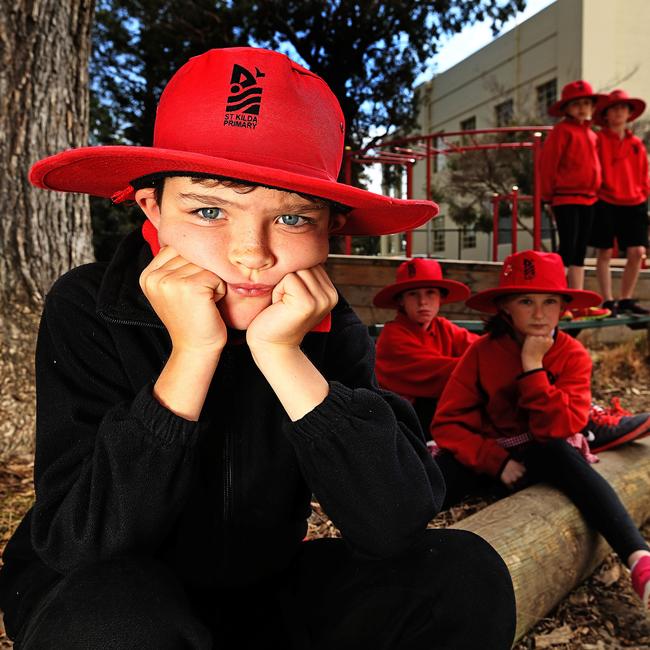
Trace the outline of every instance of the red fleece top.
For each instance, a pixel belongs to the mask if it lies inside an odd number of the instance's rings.
[[[484,335],[470,347],[457,365],[440,399],[431,427],[431,435],[438,445],[453,452],[459,461],[478,472],[497,477],[510,455],[496,442],[496,438],[509,437],[529,432],[537,439],[566,438],[582,430],[587,422],[591,398],[590,384],[592,363],[588,352],[577,340],[562,332],[558,332],[556,340],[543,359],[544,370],[523,373],[520,344],[508,336],[492,339]]]
[[[592,205],[597,199],[597,191],[601,183],[601,167],[597,150],[598,139],[588,123],[580,124],[568,117],[556,124],[544,143],[541,154],[541,189],[542,199],[551,202],[553,206],[570,204]]]
[[[443,317],[435,317],[427,330],[424,330],[403,314],[399,313],[394,321],[386,323],[377,341],[375,371],[380,386],[396,393],[413,402],[416,397],[423,397],[439,399],[446,384],[459,359],[478,335],[455,325]]]
[[[617,205],[638,205],[647,200],[650,189],[649,185],[647,152],[643,142],[630,131],[626,130],[624,137],[620,138],[616,132],[604,127],[598,134],[600,160],[602,165],[603,181],[598,193],[599,198],[609,203]]]

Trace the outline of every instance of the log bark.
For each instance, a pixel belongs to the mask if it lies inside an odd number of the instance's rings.
[[[33,413],[33,359],[36,328],[44,297],[54,280],[67,270],[93,259],[90,216],[87,197],[39,190],[30,185],[27,176],[29,168],[36,160],[65,149],[88,144],[88,61],[90,49],[90,34],[94,5],[93,0],[0,0],[0,215],[0,374],[2,393],[0,404],[0,454],[9,449],[23,450],[31,444]]]
[[[508,497],[459,522],[454,528],[472,531],[487,540],[503,557],[510,571],[514,584],[517,606],[517,624],[516,639],[520,638],[535,624],[561,601],[572,589],[589,576],[611,550],[608,544],[588,526],[573,504],[560,492],[545,485],[536,485]],[[600,462],[593,466],[615,489],[637,525],[641,526],[650,516],[650,440],[646,439],[599,455]]]

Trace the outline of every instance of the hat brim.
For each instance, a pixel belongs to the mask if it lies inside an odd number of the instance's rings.
[[[486,313],[497,313],[498,309],[496,302],[498,298],[514,294],[545,293],[562,295],[568,298],[572,309],[579,309],[597,306],[602,302],[602,298],[598,293],[586,290],[547,288],[532,289],[528,286],[511,286],[513,287],[496,288],[488,289],[477,293],[470,297],[466,302],[466,306],[478,311]]]
[[[565,114],[565,106],[572,101],[587,98],[591,99],[595,104],[601,99],[602,95],[598,94],[586,94],[584,95],[580,95],[563,100],[559,100],[549,106],[547,110],[548,114],[554,117],[563,117]]]
[[[428,287],[443,289],[446,293],[444,296],[441,294],[440,304],[444,304],[462,301],[466,299],[471,293],[467,286],[459,282],[451,280],[439,279],[441,280],[416,280],[397,283],[394,283],[385,287],[377,293],[373,299],[373,303],[376,307],[383,308],[396,308],[399,306],[398,299],[399,295],[405,291],[412,289]]]
[[[617,104],[628,104],[632,107],[627,121],[631,122],[638,118],[646,110],[646,102],[638,98],[627,98],[623,99],[619,98],[598,106],[593,118],[594,123],[600,126],[607,126],[605,119],[605,112],[611,107]]]
[[[196,173],[227,177],[320,197],[334,201],[350,207],[346,222],[335,234],[348,235],[380,235],[397,233],[413,229],[425,223],[438,214],[438,205],[431,201],[398,199],[377,194],[323,177],[317,177],[314,170],[290,169],[291,162],[286,162],[287,169],[277,169],[229,159],[182,151],[150,147],[122,146],[98,146],[67,150],[39,161],[32,166],[29,175],[30,182],[40,188],[69,192],[77,192],[108,198],[125,189],[134,179],[151,174],[182,172]],[[132,199],[133,195],[127,195],[125,199]]]

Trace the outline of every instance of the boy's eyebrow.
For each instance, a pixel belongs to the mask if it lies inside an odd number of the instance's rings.
[[[196,201],[205,203],[210,204],[216,202],[223,204],[231,204],[232,202],[226,200],[216,196],[208,194],[203,194],[190,192],[184,193],[182,192],[177,195],[181,200],[190,201]]]
[[[182,192],[177,195],[182,201],[191,201],[204,203],[210,205],[216,203],[223,205],[232,205],[237,203],[209,194],[205,194],[190,192]],[[319,210],[327,207],[325,203],[313,202],[288,199],[286,203],[280,207],[281,210],[301,211],[315,210]]]

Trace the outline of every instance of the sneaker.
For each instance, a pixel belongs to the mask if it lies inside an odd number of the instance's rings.
[[[631,573],[632,586],[643,602],[645,609],[650,609],[650,556],[643,556],[634,564]]]
[[[618,306],[616,300],[607,300],[602,303],[602,309],[607,309],[611,312],[610,317],[615,318],[618,314]]]
[[[569,321],[573,320],[573,314],[571,310],[567,309],[567,311],[566,309],[562,315],[561,314],[560,320],[565,321]]]
[[[617,447],[628,442],[650,435],[650,413],[644,413],[634,414],[620,406],[619,398],[612,398],[610,407],[602,407],[593,403],[589,412],[589,420],[583,432],[593,434],[593,440],[590,440],[590,447],[592,452],[596,453]]]
[[[647,309],[638,304],[638,300],[634,299],[622,299],[618,301],[617,306],[619,312],[624,313],[636,315],[650,315],[650,310]]]
[[[611,312],[609,309],[605,309],[601,307],[587,307],[589,308],[573,309],[571,311],[573,317],[572,321],[582,321],[603,319],[611,316]]]

